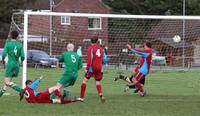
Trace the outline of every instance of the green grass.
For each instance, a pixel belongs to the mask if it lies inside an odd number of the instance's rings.
[[[103,87],[103,91],[107,101],[103,105],[100,101],[97,94],[93,79],[89,81],[86,92],[86,98],[84,103],[79,102],[75,103],[62,105],[58,104],[29,104],[24,101],[19,102],[19,96],[13,90],[9,89],[8,92],[12,94],[8,96],[2,96],[0,99],[0,116],[94,116],[98,115],[109,116],[115,115],[114,116],[200,116],[200,71],[182,72],[152,72],[147,78],[145,87],[147,91],[147,96],[142,98],[130,91],[124,94],[123,90],[125,86],[125,82],[114,82],[113,77],[117,75],[117,70],[109,70],[104,76],[102,83]],[[59,77],[62,73],[62,69],[28,69],[28,78],[33,79],[38,76],[43,75],[44,79],[39,86],[39,90],[55,85]],[[79,96],[80,86],[81,82],[81,78],[79,78],[83,76],[83,70],[82,70],[76,83],[74,86],[69,88],[71,96]],[[4,70],[0,69],[0,78],[1,76],[0,84],[2,87],[3,80],[3,76]],[[20,84],[21,79],[17,77],[14,81]],[[128,71],[124,71],[124,74],[128,75],[132,72]]]

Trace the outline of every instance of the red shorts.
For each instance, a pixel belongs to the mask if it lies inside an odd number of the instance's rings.
[[[139,82],[145,78],[145,74],[144,76],[141,72],[137,71],[136,73],[135,71],[135,75],[133,75],[135,80]]]
[[[40,92],[36,98],[36,102],[39,103],[52,103],[51,99],[50,98],[50,93],[47,91],[43,92]]]
[[[94,72],[89,72],[86,78],[89,79],[94,76],[94,79],[97,81],[101,81],[103,77],[103,72],[99,71],[92,71]]]

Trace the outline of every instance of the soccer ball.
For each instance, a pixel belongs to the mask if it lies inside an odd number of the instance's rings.
[[[181,37],[179,35],[176,35],[173,37],[173,41],[177,43],[181,41]]]

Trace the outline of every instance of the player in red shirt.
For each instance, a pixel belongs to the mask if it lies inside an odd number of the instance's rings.
[[[85,73],[85,77],[84,77],[82,82],[80,96],[79,100],[84,101],[85,94],[86,88],[86,84],[89,79],[93,76],[94,76],[95,82],[99,97],[100,97],[102,103],[105,102],[105,98],[102,93],[102,89],[100,81],[102,80],[103,76],[103,64],[106,64],[107,59],[105,54],[102,48],[97,44],[98,42],[98,37],[93,37],[91,40],[91,44],[87,51],[87,65]]]
[[[64,100],[65,95],[63,95],[57,90],[59,89],[52,90],[54,89],[49,88],[48,90],[43,92],[39,92],[36,90],[38,85],[40,82],[42,78],[41,76],[40,78],[39,78],[32,82],[31,80],[27,80],[26,82],[26,86],[24,90],[25,92],[25,98],[28,103],[58,103],[65,104],[77,101],[78,100]],[[51,93],[55,93],[58,97],[58,99],[52,99],[50,98],[51,94]]]
[[[141,56],[139,63],[139,65],[135,68],[131,77],[130,78],[128,77],[122,76],[124,75],[118,75],[120,76],[114,79],[116,80],[120,79],[128,81],[130,83],[134,83],[134,86],[139,90],[140,94],[140,96],[144,96],[145,95],[144,86],[145,77],[147,76],[150,70],[150,67],[152,59],[152,53],[153,53],[151,49],[151,43],[147,41],[147,42],[144,43],[144,50],[141,50],[133,48],[128,44],[127,46],[130,50],[132,52]]]

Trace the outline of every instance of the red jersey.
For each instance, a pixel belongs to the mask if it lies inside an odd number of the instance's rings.
[[[90,71],[88,72],[98,71],[102,71],[103,59],[103,54],[104,56],[103,50],[100,46],[96,44],[93,44],[88,48],[87,53],[87,65],[86,70]]]
[[[27,86],[26,87],[24,90],[25,92],[25,98],[28,103],[35,103],[36,101],[34,93],[34,90],[30,88]]]
[[[139,71],[143,73],[145,75],[149,73],[152,60],[152,54],[153,54],[152,50],[140,50],[133,48],[131,51],[139,55],[141,55],[140,61],[139,64],[135,70],[136,72]]]

